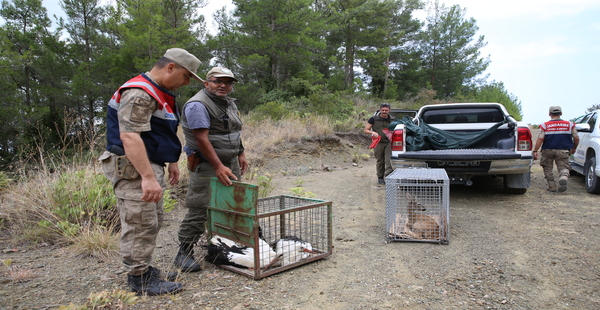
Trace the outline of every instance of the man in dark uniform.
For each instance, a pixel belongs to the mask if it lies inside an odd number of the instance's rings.
[[[542,146],[540,164],[543,168],[545,178],[548,184],[547,190],[551,192],[563,192],[567,190],[568,179],[570,169],[569,158],[570,154],[574,154],[579,142],[578,133],[573,122],[561,119],[562,111],[561,107],[552,105],[549,109],[549,115],[552,119],[540,125],[540,129],[533,153],[535,159],[539,159],[538,151]],[[556,163],[557,168],[559,175],[559,183],[557,188],[554,178],[553,171],[553,163]]]
[[[232,184],[231,179],[238,180],[246,171],[248,167],[241,138],[242,122],[234,98],[229,97],[237,80],[229,69],[221,67],[214,67],[207,74],[204,84],[205,88],[189,99],[182,109],[182,126],[186,143],[184,150],[188,156],[188,168],[190,172],[189,184],[185,202],[188,211],[180,225],[178,235],[180,247],[173,264],[186,272],[200,271],[201,267],[195,260],[193,256],[193,247],[204,232],[210,196],[210,177],[217,177],[221,183],[228,186]]]
[[[390,105],[386,103],[380,105],[379,114],[371,117],[365,127],[363,132],[369,134],[373,137],[382,137],[374,149],[374,155],[377,161],[376,166],[376,172],[379,184],[385,184],[385,177],[393,172],[391,161],[391,146],[390,141],[384,131],[391,122],[395,120],[395,117],[389,115],[390,109]]]
[[[156,239],[163,220],[163,190],[165,186],[165,177],[164,166],[168,165],[169,181],[171,185],[177,183],[180,174],[177,163],[181,153],[181,144],[177,134],[179,119],[174,95],[169,92],[188,84],[192,78],[202,81],[195,73],[201,62],[193,55],[180,48],[171,48],[158,61],[150,71],[134,77],[119,88],[114,94],[109,102],[107,117],[107,150],[100,158],[105,175],[113,184],[121,220],[121,258],[128,272],[128,283],[132,290],[139,294],[156,295],[180,292],[184,284],[172,282],[177,277],[176,273],[163,274],[160,270],[150,265],[151,258],[156,244]]]

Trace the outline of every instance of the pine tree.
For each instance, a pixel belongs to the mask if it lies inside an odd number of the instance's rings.
[[[464,85],[470,85],[474,83],[477,76],[484,72],[489,63],[489,59],[480,58],[480,49],[485,47],[484,36],[479,36],[475,41],[475,36],[478,29],[474,18],[465,18],[466,10],[457,5],[448,8],[435,1],[428,15],[426,28],[421,45],[424,61],[429,77],[429,81],[434,90],[442,97],[450,97],[457,93]]]

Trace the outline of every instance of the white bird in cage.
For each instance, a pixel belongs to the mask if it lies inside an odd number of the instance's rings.
[[[207,250],[207,255],[205,256],[205,260],[216,265],[230,265],[232,266],[251,269],[255,267],[254,260],[254,249],[255,248],[239,244],[231,240],[224,237],[215,235],[209,242],[209,244],[205,247]],[[268,265],[276,258],[277,254],[265,240],[260,237],[258,247],[259,251],[260,267],[262,268]]]
[[[286,236],[286,237],[279,239],[276,244],[275,249],[277,256],[276,258],[268,267],[275,264],[275,263],[279,263],[283,266],[295,263],[308,258],[313,254],[319,254],[319,252],[313,250],[312,245],[308,242],[304,241],[297,237],[293,236]]]

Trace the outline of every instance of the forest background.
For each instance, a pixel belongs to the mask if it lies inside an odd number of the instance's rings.
[[[52,24],[40,0],[3,0],[0,10],[2,21],[0,28],[0,82],[5,92],[0,105],[0,170],[12,171],[17,161],[38,162],[58,151],[81,151],[73,145],[85,146],[84,150],[92,155],[104,146],[98,142],[104,131],[104,121],[108,99],[124,81],[151,68],[155,61],[170,47],[185,48],[201,60],[200,76],[214,66],[229,67],[240,81],[234,88],[239,107],[249,120],[322,117],[333,131],[357,131],[382,101],[398,108],[417,108],[424,104],[442,102],[500,102],[520,121],[522,112],[520,101],[506,90],[502,82],[487,81],[485,71],[490,62],[490,56],[481,56],[480,49],[487,44],[483,36],[477,36],[476,19],[465,16],[466,10],[457,5],[448,7],[436,1],[427,3],[419,0],[253,0],[233,1],[233,11],[219,10],[214,14],[217,30],[208,32],[202,10],[207,1],[150,0],[146,1],[118,0],[109,4],[99,0],[60,0],[65,18],[59,18],[57,25]],[[194,82],[176,92],[178,104],[182,104],[199,89]],[[426,12],[426,20],[417,19],[414,15]]]
[[[331,136],[336,132],[361,134],[367,120],[384,101],[394,108],[416,109],[425,104],[456,102],[500,102],[519,121],[522,117],[520,101],[506,90],[501,81],[487,81],[486,69],[491,60],[479,52],[486,43],[483,36],[477,36],[476,19],[465,16],[466,10],[457,5],[448,7],[436,1],[427,3],[417,0],[237,0],[232,11],[218,10],[214,16],[218,29],[208,32],[202,10],[206,1],[180,0],[115,0],[109,5],[99,0],[60,0],[65,15],[54,26],[40,0],[2,0],[0,8],[0,84],[4,92],[0,105],[0,237],[6,250],[50,244],[67,245],[80,254],[113,260],[118,252],[119,224],[112,187],[101,171],[97,159],[105,147],[105,119],[108,100],[117,88],[130,78],[149,70],[169,47],[185,48],[201,60],[200,76],[214,66],[230,67],[239,81],[233,94],[244,119],[243,140],[251,168],[243,180],[259,185],[263,198],[272,189],[271,176],[260,169],[262,160],[281,144]],[[166,212],[173,210],[185,195],[188,173],[184,158],[178,162],[182,173],[180,182],[164,191]],[[0,274],[14,282],[25,281],[36,273],[5,259],[0,266]],[[180,106],[201,88],[193,81],[175,93]],[[295,196],[309,196],[300,185],[290,190]],[[351,160],[359,161],[372,155],[355,153]]]

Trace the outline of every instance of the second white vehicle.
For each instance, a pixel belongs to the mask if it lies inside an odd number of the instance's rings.
[[[598,121],[600,110],[595,110],[575,119],[576,126],[580,139],[580,141],[575,153],[571,157],[571,169],[581,174],[585,177],[585,185],[587,192],[594,194],[600,194],[600,131]]]

